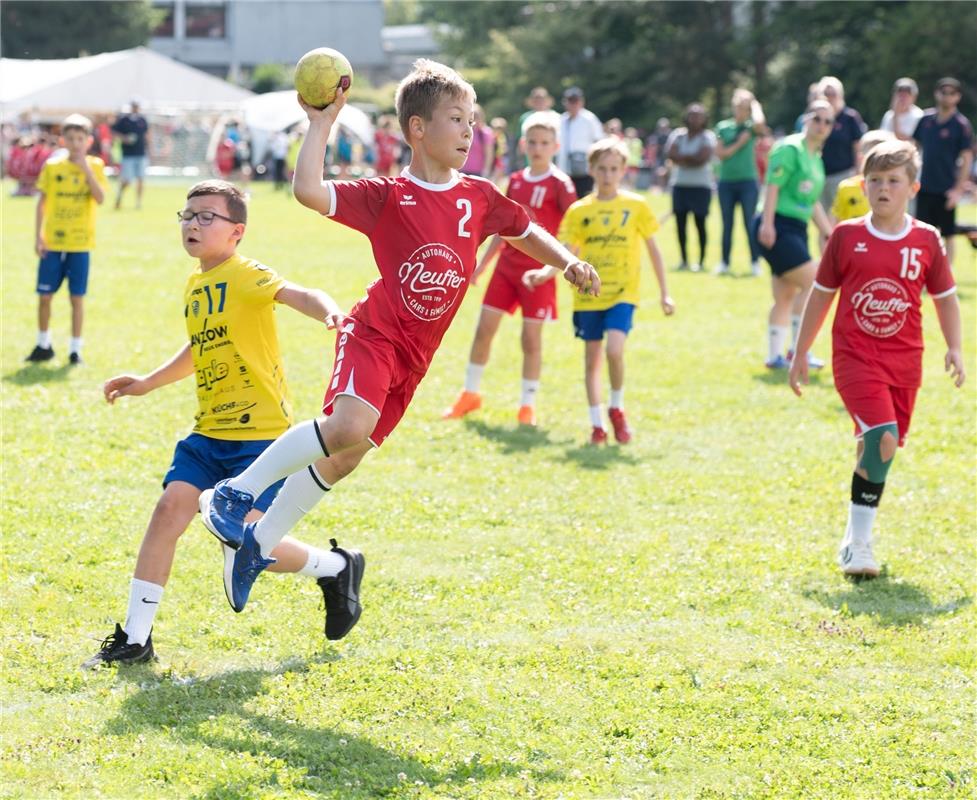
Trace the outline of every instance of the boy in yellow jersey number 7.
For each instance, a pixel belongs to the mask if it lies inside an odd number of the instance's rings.
[[[143,539],[135,569],[125,624],[118,626],[84,667],[148,661],[154,654],[151,631],[174,558],[176,543],[198,511],[198,499],[202,491],[246,468],[294,420],[279,350],[274,313],[275,303],[284,304],[334,329],[344,314],[327,293],[289,283],[269,268],[235,252],[247,225],[247,207],[242,192],[232,184],[214,179],[191,187],[185,206],[178,214],[184,249],[200,263],[188,278],[183,296],[188,340],[173,357],[145,376],[122,374],[105,382],[104,395],[109,404],[124,396],[140,396],[195,374],[198,408],[192,433],[176,445],[173,461],[163,480],[164,488]],[[332,552],[320,550],[286,537],[275,549],[275,572],[296,572],[314,577],[324,593],[331,638],[341,638],[352,626],[349,620],[339,619],[330,600],[339,574],[361,555],[333,546]],[[267,489],[255,503],[254,519],[268,508],[280,486],[280,481]],[[318,478],[310,471],[304,477],[311,482]]]
[[[570,206],[562,221],[558,238],[598,270],[602,283],[601,296],[575,295],[573,319],[575,335],[585,341],[585,384],[592,428],[590,444],[603,445],[608,441],[601,414],[601,366],[602,344],[606,334],[606,351],[611,388],[609,416],[617,442],[625,445],[632,437],[623,409],[624,347],[638,300],[642,242],[648,250],[660,290],[660,305],[666,316],[674,313],[675,305],[668,293],[662,257],[653,236],[659,225],[647,202],[639,194],[619,189],[627,170],[628,152],[626,145],[615,137],[597,141],[588,152],[589,170],[595,181],[595,191]],[[525,272],[523,279],[531,287],[550,279],[555,273],[551,266]]]

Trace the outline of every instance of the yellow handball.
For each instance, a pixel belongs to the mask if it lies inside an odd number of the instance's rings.
[[[294,78],[295,88],[307,104],[322,109],[334,101],[338,87],[348,92],[352,83],[353,71],[348,59],[338,51],[330,48],[323,47],[309,51],[297,62]]]

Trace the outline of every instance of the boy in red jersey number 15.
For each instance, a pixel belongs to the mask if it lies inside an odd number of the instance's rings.
[[[372,447],[379,447],[403,416],[468,288],[480,242],[497,233],[535,260],[559,268],[566,279],[581,291],[597,295],[601,286],[596,271],[532,221],[522,206],[502,195],[490,180],[458,173],[471,148],[476,92],[454,69],[421,59],[397,89],[395,103],[400,126],[412,152],[411,164],[399,177],[323,182],[322,165],[329,134],[346,99],[342,92],[322,111],[302,103],[311,123],[296,164],[294,195],[302,204],[369,237],[380,275],[340,327],[332,373],[323,403],[323,415],[288,430],[239,476],[218,486],[200,501],[203,523],[224,543],[225,587],[235,612],[243,609],[257,575],[275,561],[269,555],[279,541],[335,482],[349,474]],[[286,483],[260,524],[245,524],[244,517],[265,487],[286,476]],[[355,621],[360,613],[359,587],[364,564],[358,563],[341,591],[347,617]]]
[[[856,427],[857,459],[852,481],[849,519],[839,552],[839,564],[845,575],[859,578],[880,575],[872,550],[872,528],[888,471],[898,446],[904,446],[922,373],[923,342],[920,307],[923,289],[931,294],[946,344],[945,367],[958,388],[963,384],[965,376],[961,346],[961,320],[956,288],[939,231],[905,213],[909,202],[918,190],[919,158],[911,142],[893,141],[877,145],[867,156],[864,167],[864,186],[872,212],[864,217],[840,223],[830,237],[800,324],[796,354],[789,372],[789,384],[798,397],[808,378],[807,354],[837,292],[840,300],[833,325],[833,368],[835,385]]]

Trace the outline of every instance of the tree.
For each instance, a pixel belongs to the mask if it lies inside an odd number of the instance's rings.
[[[165,12],[152,8],[148,0],[108,0],[102,3],[91,0],[63,0],[39,2],[24,0],[4,0],[0,5],[0,49],[4,57],[49,59],[76,57],[80,55],[122,50],[145,44]]]

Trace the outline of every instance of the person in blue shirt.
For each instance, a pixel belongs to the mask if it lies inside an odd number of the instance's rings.
[[[828,209],[832,207],[837,188],[841,181],[855,174],[859,167],[859,141],[867,128],[859,112],[846,104],[843,84],[837,77],[825,76],[819,82],[819,92],[831,105],[834,111],[835,119],[832,130],[822,149],[822,157],[825,174],[825,182],[820,200],[823,208]]]

